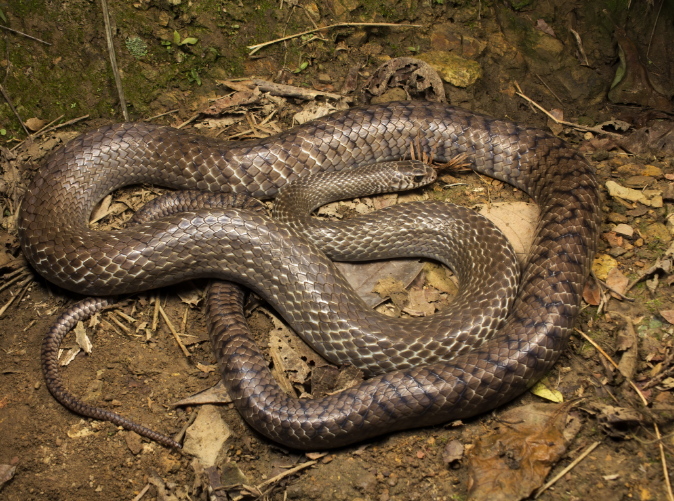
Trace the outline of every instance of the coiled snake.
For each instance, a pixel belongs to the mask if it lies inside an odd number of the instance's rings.
[[[353,348],[337,339],[341,318],[358,322],[346,291],[334,287],[322,256],[288,227],[255,214],[232,209],[199,210],[105,234],[87,229],[90,210],[109,192],[124,185],[148,182],[175,188],[252,194],[257,197],[271,197],[290,180],[314,172],[347,170],[370,162],[396,160],[404,156],[412,139],[442,162],[461,152],[467,153],[476,171],[498,178],[528,193],[541,206],[541,217],[511,313],[490,339],[468,353],[459,349],[457,355],[432,340],[425,348],[440,346],[440,355],[427,354],[426,365],[411,367],[404,356],[393,365],[396,370],[377,376],[339,394],[316,400],[293,399],[278,389],[237,314],[213,312],[216,305],[240,309],[242,300],[238,293],[227,297],[217,288],[208,300],[212,318],[211,334],[230,394],[247,421],[257,430],[282,444],[303,449],[320,449],[343,445],[391,431],[463,418],[497,407],[527,389],[553,365],[566,343],[577,315],[583,286],[595,251],[598,220],[598,187],[592,167],[562,140],[544,132],[435,103],[405,102],[351,109],[306,124],[273,138],[228,145],[165,128],[128,123],[100,129],[76,139],[53,155],[36,177],[24,199],[18,223],[23,251],[35,269],[56,284],[84,294],[117,294],[158,287],[191,278],[208,276],[234,280],[261,293],[295,327],[313,326],[333,343],[325,350],[351,354],[340,360],[358,358],[359,342]],[[107,304],[105,300],[86,300],[58,320],[43,348],[43,360],[48,359],[54,344],[80,317]],[[57,398],[79,412],[86,412],[59,384],[50,387]],[[289,282],[284,268],[299,272],[303,279]],[[224,267],[216,258],[224,252],[235,258]],[[147,435],[174,446],[161,435],[140,428]],[[364,364],[376,373],[377,355]],[[56,367],[43,366],[48,383]],[[223,251],[218,242],[225,239],[232,246]],[[314,300],[314,306],[303,306],[299,300]],[[102,411],[92,417],[110,418]]]

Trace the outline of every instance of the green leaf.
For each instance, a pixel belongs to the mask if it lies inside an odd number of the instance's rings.
[[[307,68],[309,63],[306,61],[299,65],[301,66],[292,72],[297,73],[298,73],[302,71]]]
[[[171,46],[172,44],[172,42],[164,40],[160,41],[161,45],[166,46]]]
[[[0,10],[0,17],[6,24],[7,22],[7,20],[3,11],[2,10],[1,8]]]
[[[4,129],[0,129],[0,135],[5,136],[7,132],[6,129],[2,128]]]
[[[195,69],[191,69],[190,73],[192,80],[196,82],[198,86],[201,86],[201,82],[202,83],[196,70]]]
[[[178,45],[179,45],[181,40],[180,34],[176,31],[174,31],[174,43]]]
[[[183,45],[188,44],[193,45],[197,43],[199,39],[195,38],[191,37],[192,38],[187,38],[183,40],[179,43],[179,45]]]

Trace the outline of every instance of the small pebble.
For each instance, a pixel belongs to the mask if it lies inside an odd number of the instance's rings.
[[[34,389],[37,390],[40,388],[41,384],[40,382],[36,382],[34,386]]]
[[[626,224],[618,224],[614,229],[615,233],[629,237],[632,237],[634,233],[634,229],[630,226]]]
[[[621,256],[627,252],[623,247],[615,247],[610,249],[608,253],[613,257],[617,257]]]

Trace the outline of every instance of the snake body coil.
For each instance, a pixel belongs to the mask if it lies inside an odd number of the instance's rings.
[[[525,190],[541,207],[541,218],[511,314],[492,339],[468,353],[381,375],[338,395],[318,400],[297,400],[284,395],[266,376],[264,361],[238,331],[232,318],[215,320],[211,330],[217,355],[228,370],[224,377],[234,400],[252,426],[280,443],[304,449],[320,449],[347,444],[385,432],[462,418],[496,407],[524,391],[551,367],[566,343],[577,315],[583,286],[595,251],[598,213],[598,189],[593,170],[580,155],[559,139],[544,132],[434,103],[408,102],[353,109],[311,122],[273,138],[229,146],[166,128],[131,123],[104,128],[76,139],[54,155],[36,177],[25,198],[19,220],[21,245],[32,266],[56,284],[86,294],[115,294],[153,288],[201,276],[232,278],[256,291],[273,290],[270,301],[296,329],[316,323],[339,324],[331,318],[355,321],[348,304],[354,298],[333,286],[335,278],[325,275],[323,258],[292,231],[256,215],[234,210],[198,211],[105,234],[87,229],[88,216],[95,204],[109,192],[124,185],[149,182],[175,188],[252,194],[258,197],[272,197],[284,184],[308,173],[349,169],[358,165],[401,158],[417,136],[424,151],[442,162],[461,152],[468,153],[474,169]],[[225,236],[231,241],[234,260],[224,272],[217,262],[217,242]],[[305,274],[306,282],[290,283],[274,264],[284,262]],[[306,310],[298,301],[313,294],[322,308]],[[214,295],[214,300],[240,306],[239,296],[228,299]],[[234,328],[234,336],[223,337],[224,328]],[[339,351],[341,345],[335,338],[331,349]]]

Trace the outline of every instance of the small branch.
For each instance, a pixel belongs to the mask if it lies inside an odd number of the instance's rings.
[[[170,321],[168,317],[161,306],[159,304],[159,311],[162,316],[167,324],[182,351],[187,358],[191,360],[191,355],[184,345],[180,339],[179,335]]]
[[[663,6],[666,0],[662,0],[656,18],[649,41],[647,52],[647,57],[645,58],[649,59],[649,55],[652,41],[657,25],[660,15]],[[670,493],[670,501],[671,499],[671,487],[669,491]],[[668,485],[669,487],[669,482]]]
[[[332,25],[314,29],[292,35],[287,36],[267,42],[255,45],[246,47],[252,51],[249,54],[250,56],[262,48],[266,46],[316,32],[340,27],[367,26],[375,27],[377,26],[400,27],[423,27],[421,25],[386,23],[340,23]]]
[[[573,34],[580,54],[583,60],[582,65],[587,66],[589,67],[589,63],[585,52],[583,48],[582,41],[580,36],[575,30],[571,29],[570,30],[572,34]]]
[[[595,271],[591,271],[591,274],[597,283],[619,296],[622,299],[630,302],[634,302],[635,300],[634,298],[630,298],[626,296],[607,284],[607,283],[599,279],[598,278],[594,272]]]
[[[249,90],[257,86],[263,92],[268,92],[272,95],[299,98],[307,100],[314,100],[316,97],[321,96],[337,100],[343,100],[346,102],[351,102],[352,98],[345,97],[340,94],[311,90],[289,85],[274,83],[266,80],[256,79],[244,81],[240,83],[234,84],[234,80],[217,81],[220,83],[236,91]]]
[[[602,442],[595,442],[590,446],[577,458],[556,476],[542,487],[538,491],[534,497],[536,499],[546,490],[550,487],[565,475],[579,463],[597,447]]]
[[[147,492],[151,486],[149,483],[145,485],[145,486],[139,493],[132,501],[140,501]]]
[[[114,75],[119,97],[123,115],[125,121],[130,121],[120,75],[117,65],[111,29],[108,9],[107,0],[101,0],[103,15],[105,26],[105,31],[113,73]]]
[[[22,32],[8,27],[0,24],[0,28],[4,29],[11,32],[15,33],[28,38],[39,42],[47,45],[51,46],[52,44]]]
[[[654,423],[654,428],[659,444],[661,459],[663,470],[667,491],[669,501],[674,501],[674,495],[672,491],[665,455],[660,433],[658,427],[656,423]]]
[[[547,88],[562,106],[565,104],[561,101],[561,100],[547,84],[538,74],[535,74],[536,76],[546,88],[546,90]]]
[[[34,139],[40,135],[41,135],[43,131],[52,125],[56,122],[64,117],[64,115],[61,115],[61,116],[51,122],[43,127],[38,131],[34,134],[30,136],[13,147],[10,151],[14,151],[16,149],[28,139]]]
[[[0,85],[0,91],[13,112],[16,117],[19,121],[25,132],[27,136],[30,136],[30,132],[27,129],[21,117],[15,108],[9,96],[2,85]],[[9,64],[9,60],[7,63]]]
[[[32,275],[18,286],[22,288],[19,293],[11,298],[0,310],[0,318],[14,301],[18,297],[22,297],[24,292],[27,288],[33,281]]]
[[[71,125],[79,121],[89,118],[89,114],[82,116],[68,121],[50,128],[44,128],[40,131],[32,136],[33,139],[40,137],[48,132],[64,127]],[[13,151],[20,146],[23,142],[23,141],[14,147],[10,150]],[[52,122],[53,123],[61,118],[62,116]]]
[[[143,120],[144,122],[148,122],[154,119],[178,112],[179,111],[178,109],[174,109],[174,110],[160,114],[154,116]]]
[[[597,344],[583,332],[577,328],[573,329],[583,336],[583,338],[592,344],[618,371],[622,374],[619,367],[607,353]],[[645,407],[648,407],[648,402],[642,392],[630,378],[625,378],[635,390],[640,397]]]
[[[563,120],[559,120],[537,103],[524,94],[521,89],[517,83],[515,84],[519,92],[516,92],[516,94],[523,98],[546,114],[552,120],[559,124],[565,125],[581,130],[593,132],[597,134],[605,134],[610,136],[619,137],[623,137],[619,134],[605,131],[600,128],[594,127],[587,127],[577,124],[569,122]]]
[[[261,491],[262,488],[278,481],[301,470],[311,466],[317,463],[317,461],[311,461],[301,464],[282,473],[256,486],[257,489]]]

